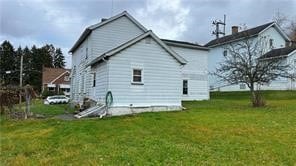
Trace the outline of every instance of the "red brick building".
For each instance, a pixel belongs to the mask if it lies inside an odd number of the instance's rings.
[[[65,95],[69,95],[70,93],[70,69],[56,68],[48,68],[44,67],[43,69],[42,78],[42,93],[45,89],[46,90],[57,93],[64,92]]]

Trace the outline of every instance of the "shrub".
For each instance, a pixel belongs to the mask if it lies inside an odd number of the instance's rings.
[[[43,93],[42,91],[42,97],[43,99],[49,96],[55,95],[57,93],[50,91],[47,90],[47,89],[44,89]]]

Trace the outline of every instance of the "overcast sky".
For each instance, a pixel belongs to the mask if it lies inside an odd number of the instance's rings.
[[[246,24],[249,28],[272,21],[273,16],[279,11],[291,19],[296,19],[296,0],[142,0],[109,0],[48,0],[44,1],[38,0],[0,0],[0,12],[1,26],[0,41],[7,40],[11,41],[14,46],[25,45],[31,46],[34,44],[38,46],[49,43],[61,48],[66,57],[67,67],[71,66],[71,56],[67,53],[83,31],[85,27],[99,22],[101,18],[108,18],[125,10],[127,11],[148,29],[154,31],[159,37],[163,38],[188,41],[204,44],[215,37],[210,34],[213,30],[212,21],[216,19],[223,19],[223,14],[227,14],[226,25],[226,32],[229,34],[232,25],[239,25]]]

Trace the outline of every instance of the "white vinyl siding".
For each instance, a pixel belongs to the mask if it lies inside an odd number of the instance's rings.
[[[280,48],[285,47],[285,40],[279,32],[273,27],[272,27],[268,29],[261,34],[261,36],[266,36],[267,41],[268,43],[267,47],[269,47],[268,51],[273,48]],[[270,47],[270,40],[272,40],[272,47]]]
[[[99,56],[103,53],[122,44],[135,37],[143,33],[143,31],[131,21],[127,17],[123,16],[107,24],[92,31],[92,32],[81,44],[72,54],[72,67],[77,66],[76,74],[72,75],[73,79],[71,82],[71,89],[75,89],[74,90],[71,97],[74,101],[78,102],[82,102],[84,97],[94,97],[95,100],[102,97],[103,93],[105,93],[106,88],[98,90],[98,92],[94,92],[92,86],[93,85],[92,78],[91,68],[86,66],[90,61]],[[97,78],[97,86],[103,86],[99,82],[102,77],[98,75]],[[83,81],[80,73],[84,73]],[[84,87],[81,89],[81,85],[84,81]],[[100,70],[98,74],[103,72]]]
[[[145,38],[134,45],[109,58],[109,90],[112,92],[114,100],[114,106],[151,106],[155,105],[170,106],[181,106],[181,97],[182,85],[180,69],[180,64],[151,38],[151,44],[146,44]],[[144,79],[144,85],[132,85],[131,82],[132,79],[131,68],[135,68],[133,67],[137,66],[143,69]]]
[[[92,68],[92,73],[96,73],[96,86],[91,88],[90,97],[95,100],[98,101],[104,101],[105,96],[107,92],[108,86],[108,64],[107,62],[103,62],[97,65]]]
[[[185,48],[181,47],[171,46],[172,49],[181,56],[188,62],[181,68],[182,78],[180,81],[182,84],[182,80],[187,80],[188,82],[188,94],[182,96],[182,100],[204,100],[209,99],[208,78],[208,74],[207,76],[208,70],[208,65],[207,67],[208,59],[208,51],[200,50]],[[182,94],[182,90],[180,93]]]
[[[89,59],[92,59],[102,54],[107,51],[112,49],[130,40],[143,33],[143,31],[126,17],[124,16],[97,29],[93,30],[93,31],[90,36],[91,41],[92,45],[91,44],[92,52],[93,56]]]

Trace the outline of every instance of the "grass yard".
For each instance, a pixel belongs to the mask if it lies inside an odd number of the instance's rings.
[[[63,114],[69,112],[73,112],[74,110],[75,109],[70,109],[68,105],[66,104],[48,105],[44,105],[43,102],[42,104],[43,100],[35,100],[32,105],[31,107],[31,111],[37,114],[41,114],[46,116],[47,117],[54,117],[52,116]]]
[[[68,164],[77,165],[163,165],[280,165],[296,165],[296,92],[288,91],[284,92],[268,91],[263,94],[267,100],[267,106],[263,108],[251,108],[246,92],[228,93],[218,93],[212,94],[212,100],[204,101],[184,102],[184,106],[189,110],[181,112],[171,112],[149,113],[120,117],[116,117],[101,119],[86,119],[70,121],[64,121],[51,118],[43,120],[12,121],[1,119],[1,152],[0,159],[1,165],[64,165]],[[50,111],[53,107],[57,108],[55,114],[65,106],[54,106],[46,107],[39,104],[38,109],[34,108],[34,112]]]

